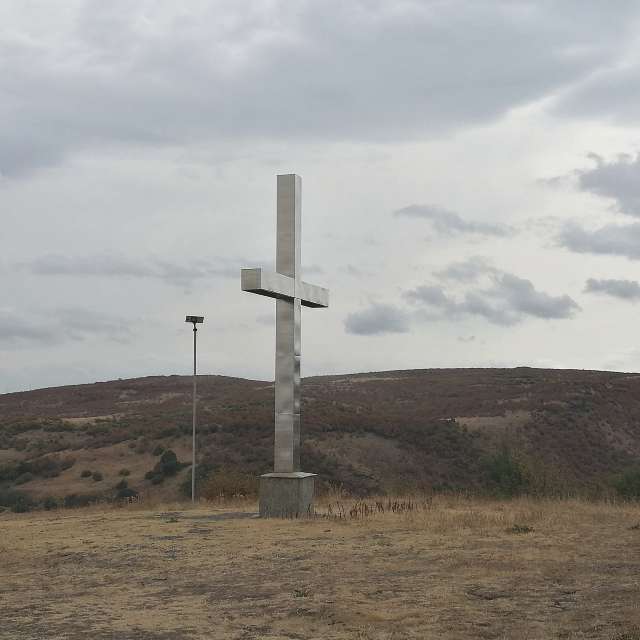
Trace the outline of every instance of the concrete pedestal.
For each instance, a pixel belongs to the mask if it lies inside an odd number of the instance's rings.
[[[313,515],[314,485],[314,479],[316,474],[299,472],[291,473],[270,473],[260,476],[259,512],[261,517],[295,518]]]

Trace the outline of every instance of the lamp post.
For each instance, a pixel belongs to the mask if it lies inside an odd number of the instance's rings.
[[[203,323],[205,317],[197,316],[186,316],[185,322],[193,323],[193,396],[192,419],[192,464],[191,493],[192,503],[195,503],[195,484],[196,462],[196,402],[197,398],[196,373],[196,348],[197,324]]]

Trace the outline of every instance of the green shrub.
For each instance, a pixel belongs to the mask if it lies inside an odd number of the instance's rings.
[[[170,476],[175,475],[180,468],[181,468],[178,462],[177,456],[174,451],[170,450],[166,450],[162,455],[160,459],[160,463],[163,476]]]
[[[82,471],[80,475],[81,478],[86,478],[91,477],[93,472],[90,470],[86,469]]]
[[[58,501],[55,497],[49,496],[44,499],[42,505],[45,510],[49,510],[56,509],[58,506]]]
[[[516,459],[509,451],[505,450],[489,459],[486,463],[486,471],[489,487],[500,495],[506,497],[511,497],[520,494],[526,490],[527,486],[527,480],[525,470],[521,462]]]
[[[614,480],[613,485],[618,495],[626,499],[640,499],[640,468],[636,469],[631,469],[624,472],[617,478]]]
[[[116,485],[116,498],[121,499],[135,497],[138,495],[138,492],[128,486],[127,480],[123,479]]]
[[[0,465],[0,482],[5,481],[11,482],[15,480],[23,471],[17,463],[9,463]]]
[[[6,489],[4,490],[0,489],[0,505],[4,507],[8,508],[17,513],[29,511],[33,506],[33,501],[27,494],[21,491]]]
[[[68,508],[85,507],[96,503],[100,501],[100,497],[96,495],[92,494],[70,494],[64,497],[64,506]]]
[[[180,463],[174,451],[170,450],[165,450],[159,461],[152,470],[148,471],[145,475],[145,478],[149,480],[154,484],[159,484],[167,477],[173,476],[181,469],[189,465],[185,463]]]
[[[18,485],[24,484],[34,479],[34,478],[33,474],[29,472],[25,472],[15,479],[15,484]]]
[[[128,476],[130,475],[130,471],[128,469],[124,468],[119,471],[119,475],[122,476]]]

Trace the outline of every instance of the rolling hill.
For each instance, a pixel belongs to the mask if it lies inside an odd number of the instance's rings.
[[[395,371],[306,378],[303,382],[303,468],[320,474],[321,486],[341,486],[355,494],[426,489],[529,491],[544,493],[600,492],[610,487],[612,478],[640,462],[640,375],[611,372],[517,368],[513,369],[455,369]],[[22,492],[40,502],[49,495],[56,498],[100,495],[115,496],[116,487],[168,499],[176,498],[189,474],[191,419],[191,377],[165,376],[97,383],[0,395],[0,493]],[[254,476],[271,469],[272,460],[274,383],[219,376],[199,376],[199,484],[203,487],[207,475],[230,473]],[[173,463],[162,452],[175,451]]]

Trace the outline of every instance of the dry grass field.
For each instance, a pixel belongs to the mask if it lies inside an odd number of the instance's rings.
[[[332,517],[293,521],[261,520],[251,516],[255,504],[225,505],[101,508],[20,514],[0,513],[0,638],[68,638],[165,640],[174,639],[352,639],[369,640],[492,638],[500,639],[597,638],[624,640],[640,639],[640,505],[565,501],[486,501],[438,497],[432,500],[414,499],[404,511],[391,511],[386,498],[367,515],[349,516],[354,502],[332,503]],[[327,502],[318,511],[327,514]]]

